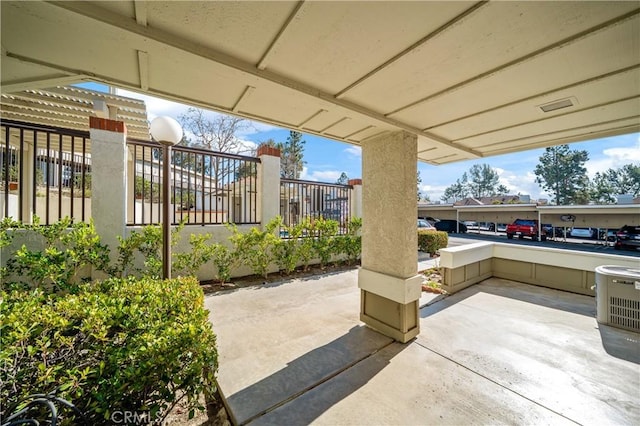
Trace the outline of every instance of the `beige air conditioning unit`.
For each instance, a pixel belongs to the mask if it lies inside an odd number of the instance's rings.
[[[620,328],[640,332],[640,268],[610,265],[603,265],[596,268],[596,299],[597,311],[596,318],[598,322]]]

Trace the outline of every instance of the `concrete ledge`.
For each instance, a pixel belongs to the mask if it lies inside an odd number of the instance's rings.
[[[593,296],[595,292],[591,288],[595,283],[595,267],[606,264],[614,264],[624,266],[637,266],[638,262],[636,258],[620,255],[597,253],[579,252],[553,248],[515,245],[502,243],[482,242],[441,250],[441,263],[443,270],[443,288],[450,293],[456,292],[493,276],[500,278]]]
[[[419,275],[406,279],[400,278],[361,268],[358,273],[358,287],[363,290],[372,293],[401,304],[407,304],[420,298],[421,294],[421,286],[423,278]]]
[[[474,262],[478,262],[483,260],[493,258],[494,242],[479,242],[440,250],[440,266],[445,268],[454,269]]]

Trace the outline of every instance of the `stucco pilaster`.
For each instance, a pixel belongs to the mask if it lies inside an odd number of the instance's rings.
[[[126,144],[126,130],[124,123],[105,119],[92,118],[90,132],[92,157],[92,178],[91,182],[92,204],[92,216],[96,230],[102,241],[110,247],[112,259],[117,256],[118,236],[124,237],[126,232],[127,196],[127,185],[126,174],[128,158]]]
[[[258,149],[257,154],[261,161],[258,177],[258,186],[260,207],[259,216],[263,227],[270,221],[280,214],[280,150],[266,145],[261,145]]]
[[[351,217],[362,218],[362,179],[352,179],[347,182],[353,187],[351,199],[351,209],[350,213]]]
[[[417,210],[416,187],[417,165],[417,136],[406,132],[395,132],[382,135],[362,142],[362,160],[363,176],[362,199],[363,217],[362,240],[362,269],[359,275],[359,286],[362,290],[361,320],[373,328],[400,341],[407,341],[419,333],[417,300],[420,296],[420,281],[417,277],[417,230],[416,226]]]

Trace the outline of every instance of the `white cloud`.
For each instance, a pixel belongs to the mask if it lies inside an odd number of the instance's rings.
[[[347,154],[352,157],[356,157],[360,158],[362,155],[362,148],[358,146],[353,145],[344,149],[343,152]]]
[[[299,179],[319,182],[332,183],[336,182],[341,175],[343,171],[333,170],[316,170],[309,172],[308,167],[304,166]]]
[[[587,161],[585,165],[588,174],[590,178],[593,178],[597,172],[601,173],[611,168],[616,169],[630,163],[640,163],[640,135],[634,147],[616,147],[603,149],[602,152],[603,157]]]
[[[432,202],[440,201],[442,196],[443,196],[444,192],[448,185],[434,185],[424,184],[419,187],[423,196],[427,195]]]
[[[258,146],[258,144],[252,141],[247,140],[243,139],[239,139],[239,143],[240,147],[239,153],[243,155],[248,155],[256,150]]]

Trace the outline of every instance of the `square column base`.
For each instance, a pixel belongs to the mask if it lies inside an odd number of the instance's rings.
[[[401,343],[405,343],[416,337],[420,332],[418,317],[418,301],[411,302],[407,304],[402,304],[372,293],[362,290],[361,293],[361,307],[360,320],[373,329]]]
[[[419,323],[419,309],[418,302],[421,292],[421,286],[422,278],[418,275],[407,279],[403,279],[361,268],[359,272],[359,286],[361,290],[361,305],[360,320],[373,329],[400,342],[405,343],[417,336],[420,332]]]

